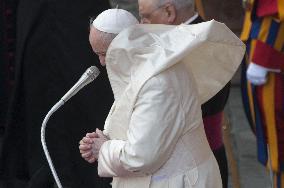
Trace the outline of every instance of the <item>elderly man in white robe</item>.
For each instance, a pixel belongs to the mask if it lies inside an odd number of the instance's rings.
[[[243,56],[245,47],[241,41],[223,24],[213,21],[191,26],[185,25],[176,26],[156,25],[140,25],[135,23],[133,16],[121,9],[112,9],[104,12],[94,20],[90,34],[90,42],[94,52],[98,54],[102,64],[106,65],[109,79],[114,93],[115,101],[110,111],[105,123],[104,131],[97,130],[92,133],[88,133],[80,142],[79,148],[82,156],[88,162],[92,163],[98,160],[98,174],[102,177],[113,177],[112,187],[117,188],[210,188],[221,188],[222,184],[217,163],[208,144],[204,130],[201,114],[201,105],[217,93],[231,78],[238,67]],[[217,61],[211,68],[207,62]]]

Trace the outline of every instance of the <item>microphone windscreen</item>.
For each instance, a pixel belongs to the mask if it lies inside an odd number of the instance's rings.
[[[95,66],[91,66],[87,71],[87,75],[91,77],[92,80],[94,80],[100,73],[99,69]]]

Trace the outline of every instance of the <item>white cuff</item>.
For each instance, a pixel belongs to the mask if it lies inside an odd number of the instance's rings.
[[[257,85],[261,85],[265,84],[267,80],[266,81],[267,72],[268,74],[268,69],[262,66],[256,64],[252,62],[251,62],[248,67],[246,74],[247,78],[252,84]]]
[[[119,176],[122,167],[120,163],[119,156],[120,158],[120,153],[125,144],[125,142],[120,140],[109,140],[103,144],[100,150],[98,161],[98,175],[101,177],[114,177]]]

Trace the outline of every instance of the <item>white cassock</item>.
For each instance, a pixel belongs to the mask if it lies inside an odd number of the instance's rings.
[[[164,25],[136,25],[121,32],[112,42],[107,52],[106,63],[109,78],[115,97],[115,101],[105,123],[104,133],[111,139],[103,144],[98,158],[98,174],[103,177],[113,177],[113,188],[221,188],[222,184],[217,163],[209,147],[203,127],[200,105],[216,94],[232,77],[241,62],[245,49],[244,45],[226,26],[213,20],[209,22],[193,25],[168,26]]]

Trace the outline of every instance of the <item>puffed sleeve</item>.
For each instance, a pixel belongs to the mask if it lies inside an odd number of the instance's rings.
[[[118,140],[111,140],[104,143],[100,151],[98,162],[98,172],[100,176],[105,177],[142,176],[154,173],[156,171],[167,161],[184,129],[185,124],[184,113],[181,103],[181,96],[180,92],[164,79],[158,76],[150,79],[142,88],[137,99],[131,119],[126,141]]]
[[[264,43],[257,39],[254,52],[252,59],[252,61],[256,64],[264,67],[269,69],[280,70],[282,73],[284,70],[284,64],[283,66],[284,58],[284,53],[280,51],[277,50],[269,45]]]

